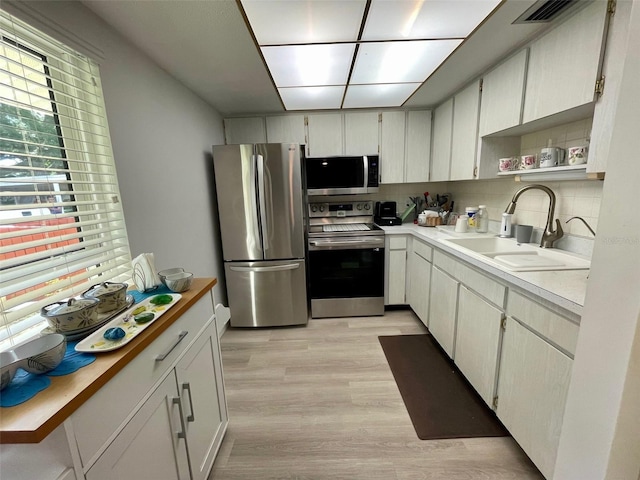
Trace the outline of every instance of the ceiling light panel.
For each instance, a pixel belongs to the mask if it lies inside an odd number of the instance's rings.
[[[403,104],[419,86],[420,88],[421,83],[408,83],[404,84],[365,85],[351,85],[347,87],[347,91],[344,102],[343,108],[359,108],[382,107],[396,107]]]
[[[285,88],[279,88],[278,91],[287,110],[306,110],[329,109],[340,109],[345,86],[328,86],[326,87],[307,87]]]
[[[385,42],[361,44],[357,56],[351,79],[351,84],[372,84],[422,82],[455,50],[462,40],[429,40],[425,41]]]
[[[449,38],[465,38],[500,4],[500,0],[372,0],[362,38],[366,41],[409,39]]]
[[[332,44],[330,45],[307,45],[268,47],[261,47],[263,55],[277,87],[313,86],[332,85],[342,85],[346,84],[356,44]]]
[[[274,45],[337,42],[352,42],[357,40],[366,4],[365,0],[334,1],[328,0],[315,1],[310,0],[242,0],[241,2],[259,45]]]

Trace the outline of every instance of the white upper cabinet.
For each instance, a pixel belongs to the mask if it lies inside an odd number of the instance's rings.
[[[408,111],[407,116],[406,141],[405,180],[406,183],[429,182],[429,173],[431,153],[431,120],[432,114],[430,110],[424,111]]]
[[[431,163],[431,172],[430,181],[445,181],[449,180],[450,167],[453,113],[453,99],[452,97],[436,109],[434,113],[433,124],[433,140]]]
[[[345,146],[344,151],[345,155],[375,155],[379,153],[379,114],[376,112],[359,112],[357,113],[345,113],[344,117],[345,127]]]
[[[484,136],[521,124],[521,119],[528,50],[524,49],[484,76],[482,90],[482,103],[480,115],[479,135]]]
[[[278,116],[270,116],[266,117],[266,135],[268,143],[291,143],[306,144],[305,131],[305,122],[304,115],[280,115]]]
[[[308,132],[307,157],[338,156],[343,154],[343,115],[339,113],[337,114],[311,114],[307,116],[308,124]]]
[[[405,143],[406,111],[388,111],[382,113],[381,132],[380,166],[381,174],[381,183],[403,183],[405,180]]]
[[[478,137],[478,121],[480,101],[480,81],[475,81],[454,97],[453,121],[451,156],[450,180],[462,180],[473,179],[474,175]]]
[[[531,44],[528,65],[523,121],[525,123],[590,103],[594,101],[596,80],[599,78],[601,66],[601,53],[605,40],[604,35],[607,18],[607,2],[590,2],[565,22],[555,28]]]
[[[248,117],[244,118],[228,118],[224,119],[225,140],[226,144],[264,143],[267,141],[265,126],[265,122],[263,117]]]

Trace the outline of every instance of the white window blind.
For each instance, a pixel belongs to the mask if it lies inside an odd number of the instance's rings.
[[[43,306],[78,295],[96,283],[130,277],[131,261],[100,81],[98,66],[92,61],[0,10],[0,299],[2,310],[0,320],[0,341],[12,338],[27,325],[42,320],[34,316]]]

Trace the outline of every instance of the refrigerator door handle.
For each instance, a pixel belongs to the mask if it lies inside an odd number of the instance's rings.
[[[264,160],[263,156],[258,154],[257,157],[258,192],[258,194],[260,216],[260,220],[262,231],[262,239],[263,245],[262,247],[265,252],[269,249],[269,233],[270,231],[268,223],[266,195],[265,172]]]
[[[258,240],[254,242],[255,247],[260,251],[263,251],[262,236],[258,218],[257,217],[258,205],[256,202],[258,195],[256,183],[255,179],[257,174],[256,169],[257,155],[251,155],[250,174],[250,178],[254,180],[250,182],[250,191],[252,202],[250,206],[247,201],[245,205],[245,218],[249,218],[256,221],[252,221],[252,225],[254,230],[253,234],[253,238]],[[247,208],[251,208],[251,211],[247,212]]]
[[[229,267],[231,271],[244,272],[274,272],[279,271],[294,270],[300,268],[300,263],[295,263],[291,264],[287,264],[274,266],[256,267],[247,267],[233,266]]]

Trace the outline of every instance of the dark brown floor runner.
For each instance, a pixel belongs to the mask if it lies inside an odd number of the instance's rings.
[[[455,438],[506,436],[508,432],[492,411],[463,377],[459,371],[438,345],[431,335],[378,336],[418,437],[423,440]]]

